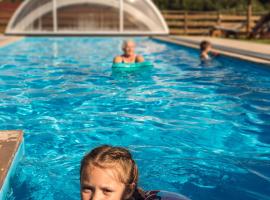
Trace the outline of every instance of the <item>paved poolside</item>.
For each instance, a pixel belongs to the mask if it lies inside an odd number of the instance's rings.
[[[24,37],[19,37],[13,36],[15,37],[11,36],[5,36],[0,34],[0,47],[2,47],[9,44],[17,41],[22,39]]]
[[[270,65],[270,45],[264,44],[260,44],[252,42],[242,41],[231,39],[226,39],[209,37],[195,36],[170,36],[166,37],[153,37],[156,39],[169,42],[178,44],[194,48],[199,48],[199,45],[202,40],[206,40],[210,41],[213,45],[214,49],[221,54],[232,57],[258,63]]]
[[[3,184],[8,173],[8,171],[13,161],[15,155],[21,143],[23,138],[23,134],[22,131],[0,131],[0,189],[2,188]]]

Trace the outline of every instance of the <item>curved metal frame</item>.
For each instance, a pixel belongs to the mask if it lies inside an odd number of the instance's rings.
[[[29,35],[62,35],[60,34],[69,35],[93,35],[91,34],[98,35],[133,35],[131,34],[140,35],[153,35],[168,34],[169,30],[167,25],[163,17],[158,9],[151,0],[144,0],[150,7],[156,15],[160,21],[163,27],[161,28],[165,31],[157,31],[159,32],[154,31],[156,23],[142,11],[135,8],[129,5],[125,5],[125,11],[137,18],[143,18],[144,23],[151,31],[130,31],[126,32],[123,28],[123,11],[124,13],[123,6],[123,0],[119,0],[120,5],[116,6],[112,2],[108,1],[106,3],[98,0],[66,0],[59,4],[54,0],[30,12],[23,20],[24,21],[15,26],[17,27],[21,27],[21,30],[23,29],[40,17],[49,12],[52,11],[53,15],[53,24],[54,30],[53,32],[49,31],[35,31],[31,32],[27,31],[20,31],[12,30],[15,28],[12,28],[13,24],[19,15],[23,10],[32,0],[25,0],[16,11],[9,22],[6,30],[6,34]],[[84,31],[57,31],[57,9],[67,6],[85,3],[93,3],[102,4],[118,8],[120,13],[119,22],[120,28],[119,26],[119,31],[92,31],[88,32]]]

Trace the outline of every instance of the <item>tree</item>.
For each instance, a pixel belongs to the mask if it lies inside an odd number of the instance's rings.
[[[247,2],[252,1],[250,0],[153,0],[160,9],[177,10],[186,10],[209,11],[214,10],[212,11],[221,10],[234,10],[245,11],[247,7]],[[255,11],[265,11],[269,10],[270,6],[270,1],[268,0],[254,0],[250,3],[253,3],[253,7]]]

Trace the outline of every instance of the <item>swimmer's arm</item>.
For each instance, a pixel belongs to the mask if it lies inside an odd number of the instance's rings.
[[[203,51],[200,55],[200,59],[203,60],[208,60],[209,58],[208,54],[204,52]]]
[[[145,61],[143,57],[144,56],[139,56],[141,55],[137,56],[136,57],[136,63],[140,63]]]
[[[211,54],[212,58],[213,57],[221,56],[219,55],[221,54],[215,51],[212,51]]]
[[[122,57],[120,56],[116,56],[113,61],[113,63],[122,63]]]

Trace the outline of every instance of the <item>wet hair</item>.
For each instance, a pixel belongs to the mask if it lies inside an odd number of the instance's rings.
[[[205,51],[207,48],[208,47],[212,44],[208,41],[205,40],[201,42],[200,45],[200,49],[201,51]]]
[[[98,147],[94,149],[84,156],[84,157],[81,162],[80,173],[80,181],[82,178],[82,174],[84,170],[88,167],[97,167],[107,169],[105,168],[110,168],[115,169],[117,173],[117,177],[122,183],[126,185],[126,189],[131,191],[127,191],[126,191],[129,195],[127,196],[132,196],[137,195],[139,194],[137,186],[138,180],[138,169],[136,164],[132,157],[131,153],[126,149],[121,147],[115,147],[107,145],[103,145]],[[136,187],[132,191],[130,189],[132,184]]]

